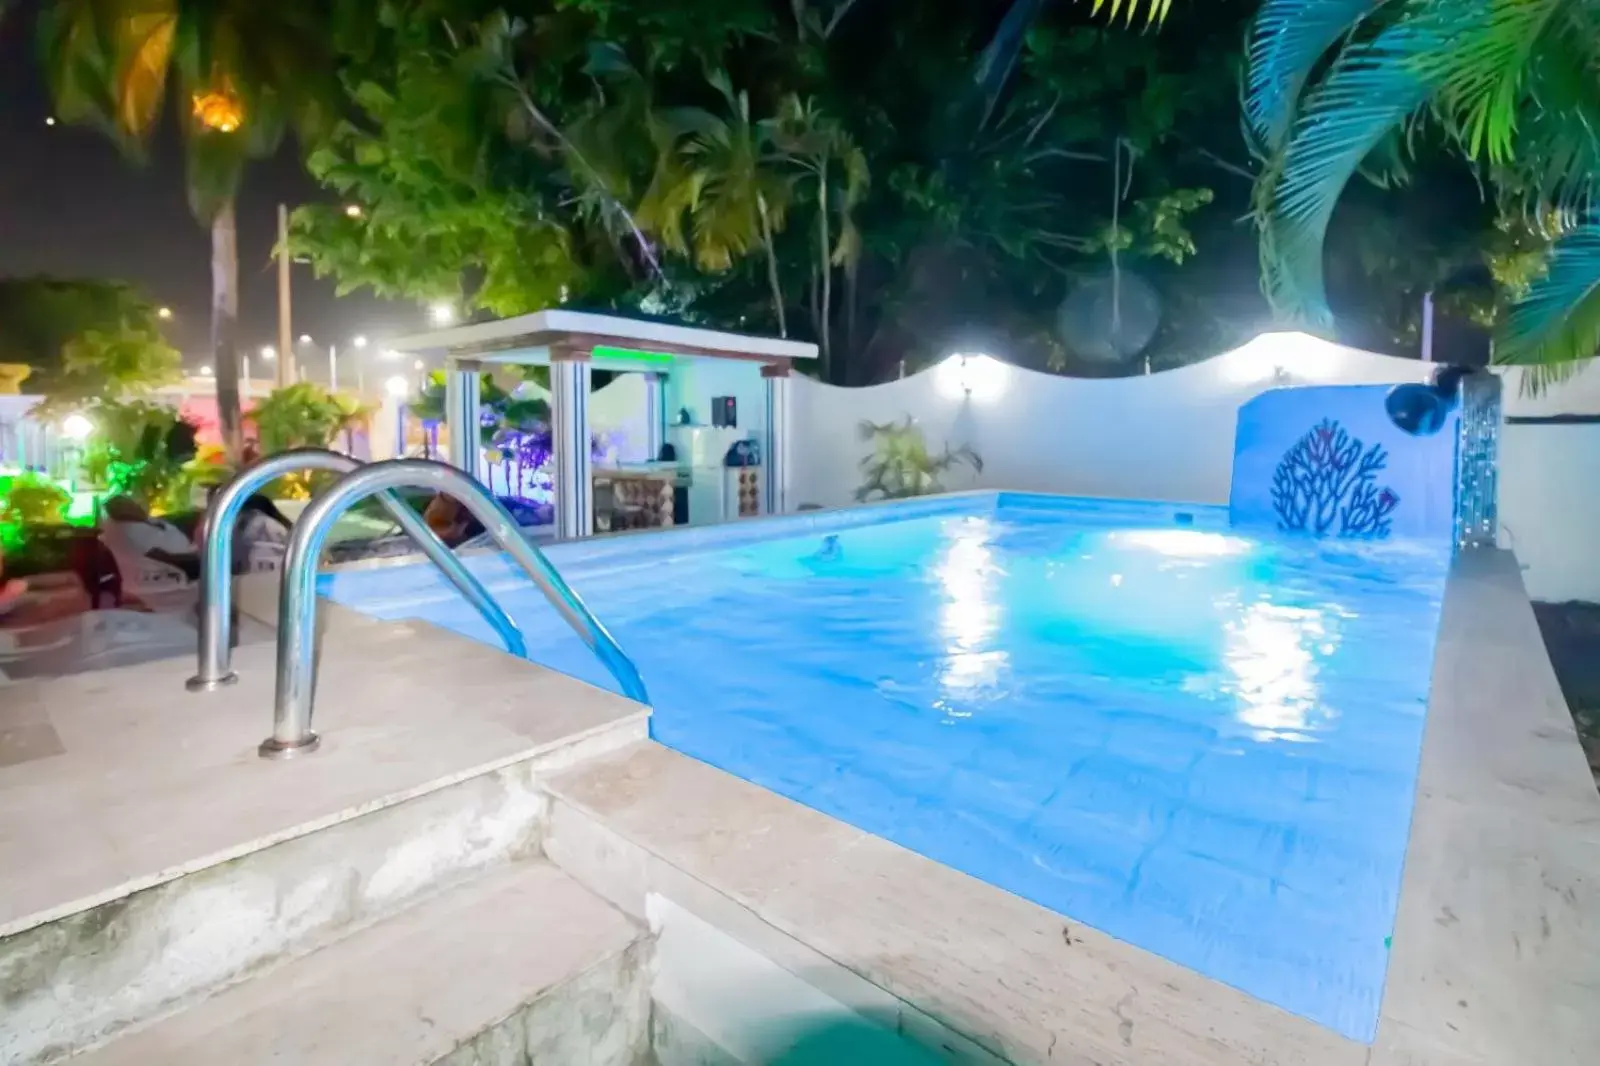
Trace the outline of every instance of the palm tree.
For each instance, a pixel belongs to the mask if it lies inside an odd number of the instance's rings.
[[[844,268],[847,278],[852,278],[861,252],[860,234],[852,214],[866,194],[870,178],[865,155],[841,125],[820,111],[813,103],[791,95],[783,100],[774,128],[774,139],[786,158],[812,180],[816,199],[817,235],[815,275],[818,281],[819,298],[816,319],[822,378],[832,380],[832,278],[835,268]],[[835,214],[839,227],[837,239],[831,233]]]
[[[230,455],[238,455],[240,440],[239,366],[236,341],[238,259],[234,203],[246,159],[275,152],[290,122],[303,128],[316,122],[321,83],[329,70],[321,25],[324,5],[305,0],[46,0],[39,15],[39,41],[59,116],[99,126],[137,158],[162,118],[172,81],[186,141],[188,199],[193,213],[211,232],[212,317],[211,336],[220,427]]]
[[[697,108],[676,108],[653,112],[649,119],[661,155],[638,210],[639,223],[656,234],[669,250],[693,257],[700,270],[719,274],[759,247],[764,255],[770,298],[781,337],[788,335],[786,308],[775,249],[775,235],[784,229],[794,190],[794,178],[773,141],[772,122],[752,120],[748,93],[734,90],[725,71],[713,70],[706,77],[727,105],[724,115]]]
[[[1532,0],[1462,3],[1445,0],[1265,0],[1252,33],[1246,115],[1268,165],[1257,195],[1265,285],[1274,305],[1316,325],[1329,321],[1321,270],[1323,239],[1338,196],[1357,170],[1425,125],[1442,132],[1465,156],[1489,170],[1503,210],[1520,211],[1548,231],[1561,234],[1544,278],[1537,280],[1501,324],[1496,343],[1496,361],[1563,365],[1600,349],[1600,225],[1590,211],[1600,169],[1600,5],[1591,0]]]

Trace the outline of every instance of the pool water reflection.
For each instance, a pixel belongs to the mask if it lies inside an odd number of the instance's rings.
[[[627,563],[556,563],[639,665],[654,701],[653,734],[661,742],[1355,1038],[1370,1042],[1376,1025],[1409,825],[1447,546],[1327,544],[1172,525],[1167,511],[1130,523],[1128,509],[1065,508],[975,497],[970,511],[837,529],[825,551],[820,533],[717,546],[652,559],[648,536]],[[425,570],[410,575],[342,573],[327,586],[332,597],[384,617],[420,616],[488,641],[487,627]],[[544,663],[605,687],[610,679],[530,589],[503,597]]]

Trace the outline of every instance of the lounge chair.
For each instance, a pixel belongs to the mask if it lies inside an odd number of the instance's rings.
[[[199,584],[177,567],[146,556],[129,543],[115,523],[106,523],[101,528],[101,538],[114,558],[121,576],[123,600],[134,599],[153,611],[180,611],[194,604]],[[284,543],[262,542],[253,546],[240,572],[275,572],[281,568],[285,547]]]

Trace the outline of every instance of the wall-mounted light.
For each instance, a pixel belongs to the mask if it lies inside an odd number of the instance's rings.
[[[942,394],[952,398],[977,400],[981,402],[992,400],[1004,392],[1009,370],[1008,365],[989,355],[978,353],[957,353],[949,356],[936,367],[936,379]]]
[[[1385,400],[1386,412],[1396,427],[1413,436],[1428,436],[1438,433],[1460,401],[1461,380],[1472,372],[1469,368],[1457,366],[1445,366],[1437,372],[1432,382],[1427,384],[1413,383],[1399,385],[1391,389]]]
[[[1297,383],[1308,384],[1330,379],[1337,374],[1341,349],[1339,345],[1299,332],[1274,332],[1260,335],[1239,348],[1220,356],[1220,372],[1227,381],[1237,384],[1270,384],[1281,387]]]
[[[86,416],[80,413],[73,413],[66,416],[61,423],[61,430],[64,436],[75,441],[83,441],[90,436],[94,428],[92,421]]]

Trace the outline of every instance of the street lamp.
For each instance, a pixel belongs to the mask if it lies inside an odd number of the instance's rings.
[[[265,345],[259,351],[260,357],[265,361],[273,361],[277,355],[276,349],[270,345]]]
[[[362,217],[364,213],[363,209],[359,204],[351,203],[345,205],[343,210],[347,217],[354,219],[358,219]]]
[[[173,313],[170,307],[162,306],[157,309],[157,317],[163,321],[172,319]]]
[[[451,324],[455,319],[455,310],[451,304],[443,301],[432,304],[429,312],[431,321],[436,325],[442,326]]]
[[[405,377],[397,375],[389,378],[385,381],[385,391],[391,398],[402,399],[409,395],[410,385]]]

